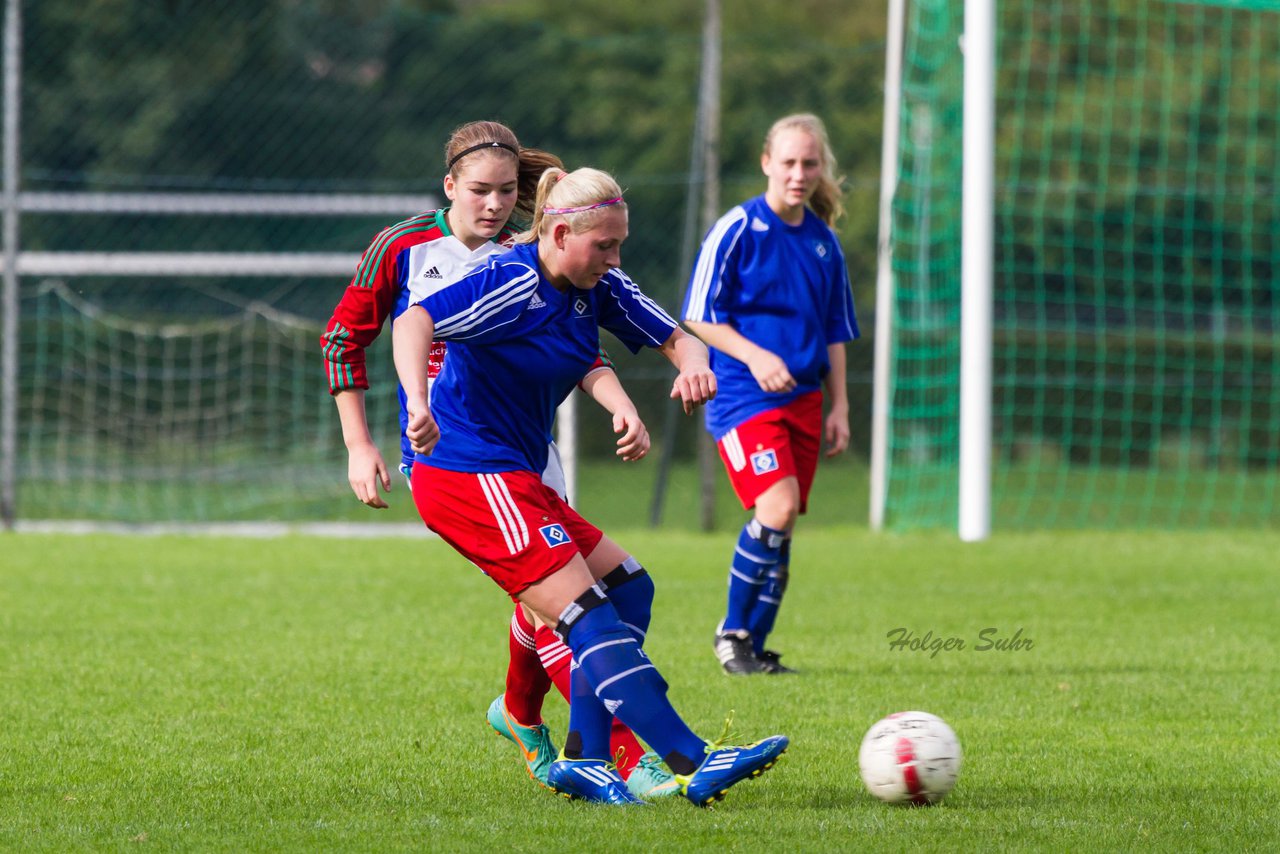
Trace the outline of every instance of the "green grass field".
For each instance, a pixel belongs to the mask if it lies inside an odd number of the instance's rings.
[[[713,737],[730,709],[743,736],[788,733],[793,747],[776,769],[737,788],[712,812],[672,799],[642,811],[564,802],[529,782],[511,745],[486,729],[483,712],[501,687],[509,606],[495,587],[439,541],[8,535],[0,539],[0,849],[20,851],[531,851],[1280,850],[1280,743],[1276,737],[1280,534],[1002,534],[986,544],[961,545],[950,534],[872,535],[856,527],[822,526],[797,535],[792,587],[774,641],[802,676],[732,680],[721,675],[709,647],[720,606],[730,537],[675,530],[614,532],[653,570],[659,588],[649,650],[671,685],[671,698],[697,731]],[[958,787],[939,808],[885,807],[863,791],[856,769],[860,736],[879,716],[909,707],[933,711],[952,723],[967,754]],[[895,628],[964,640],[966,648],[937,654],[890,649],[887,634]],[[1034,642],[1029,650],[977,650],[984,629]],[[552,696],[546,718],[562,736],[568,709]]]

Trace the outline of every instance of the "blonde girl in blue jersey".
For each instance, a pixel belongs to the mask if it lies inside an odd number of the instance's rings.
[[[627,791],[609,756],[609,729],[615,714],[649,745],[676,776],[682,794],[697,805],[710,804],[736,783],[758,775],[775,763],[789,742],[779,735],[740,748],[705,742],[685,724],[667,698],[667,684],[642,650],[655,589],[643,566],[540,481],[548,434],[557,407],[595,357],[602,326],[634,352],[645,346],[661,351],[679,370],[671,392],[689,411],[715,396],[706,347],[685,332],[620,269],[620,248],[628,233],[628,212],[617,182],[600,170],[548,170],[539,182],[532,228],[514,247],[448,288],[432,293],[405,311],[393,330],[395,363],[405,392],[409,417],[406,433],[414,447],[413,494],[424,523],[555,630],[574,654],[569,729],[561,755],[548,772],[549,785],[566,796],[619,805],[645,803]],[[428,394],[426,355],[437,338],[449,341],[449,358]]]
[[[834,159],[822,121],[810,114],[795,114],[776,121],[765,138],[760,164],[767,181],[765,193],[733,208],[718,221],[706,237],[691,276],[684,308],[685,325],[711,347],[711,363],[719,384],[718,397],[707,406],[706,420],[737,496],[753,516],[742,528],[731,559],[726,613],[715,634],[714,649],[723,669],[731,675],[792,672],[764,642],[772,630],[789,576],[791,535],[798,515],[805,512],[822,441],[831,457],[847,449],[850,434],[844,343],[859,336],[844,258],[833,226],[843,212]]]
[[[367,420],[364,396],[369,385],[365,354],[388,320],[393,323],[416,296],[449,285],[493,254],[502,252],[518,233],[511,218],[529,222],[539,179],[548,167],[562,165],[556,156],[520,145],[514,133],[500,122],[477,121],[458,126],[444,146],[444,191],[450,206],[421,214],[382,230],[371,243],[321,337],[326,369],[349,454],[348,477],[354,494],[371,508],[387,508],[383,493],[391,488],[390,472],[373,440]],[[488,724],[519,747],[529,776],[545,785],[549,767],[557,752],[541,714],[543,700],[553,680],[568,698],[568,653],[552,632],[537,625],[526,608],[516,607],[509,627],[506,690],[489,705]],[[587,370],[579,386],[612,415],[620,458],[630,461],[642,458],[649,448],[649,437],[634,405],[606,361],[598,358]],[[674,792],[673,779],[620,723],[613,728],[612,748],[630,791],[648,797]],[[557,452],[552,444],[542,479],[563,495],[564,479]],[[407,477],[414,457],[407,440],[402,438],[400,469]],[[444,361],[445,347],[442,343],[431,351],[429,371],[433,377]]]

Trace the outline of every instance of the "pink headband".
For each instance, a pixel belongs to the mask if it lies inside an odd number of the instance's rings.
[[[554,208],[548,207],[543,207],[543,213],[547,215],[562,215],[578,213],[614,205],[623,201],[623,198],[621,196],[610,199],[594,204],[577,207]]]

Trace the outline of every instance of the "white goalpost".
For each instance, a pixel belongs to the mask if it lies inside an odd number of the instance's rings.
[[[964,39],[961,313],[959,500],[958,532],[961,540],[971,542],[988,538],[991,524],[992,334],[993,292],[995,125],[995,0],[965,0]]]
[[[979,541],[989,537],[991,520],[992,339],[994,218],[995,0],[966,0],[964,10],[964,72],[961,282],[961,334],[958,535],[964,541]],[[898,187],[906,0],[890,0],[888,16],[877,272],[876,328],[870,471],[870,525],[874,531],[885,529],[890,465],[890,431],[894,389],[893,352],[895,289],[893,262],[892,204]]]

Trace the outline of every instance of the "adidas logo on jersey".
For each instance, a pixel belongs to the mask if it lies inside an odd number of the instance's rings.
[[[546,307],[546,302],[535,293],[527,306],[528,309],[540,309]]]
[[[603,700],[603,703],[609,713],[616,716],[618,708],[623,704],[622,700],[611,699]]]
[[[424,278],[442,279],[443,276],[435,265],[421,275]]]
[[[750,226],[753,231],[760,232],[765,232],[769,230],[769,226],[763,221],[757,217],[753,217]]]

